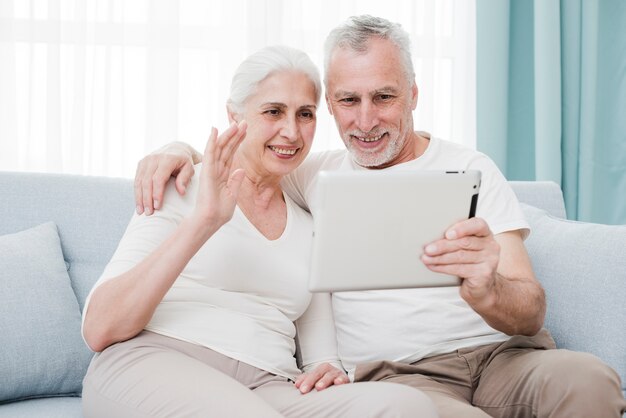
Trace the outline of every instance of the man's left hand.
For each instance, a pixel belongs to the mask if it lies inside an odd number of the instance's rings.
[[[461,296],[471,305],[479,303],[492,294],[491,290],[495,283],[500,254],[500,246],[494,237],[486,222],[481,218],[472,218],[455,224],[446,231],[444,238],[426,245],[421,259],[427,267],[433,271],[457,276],[462,278],[461,291]]]

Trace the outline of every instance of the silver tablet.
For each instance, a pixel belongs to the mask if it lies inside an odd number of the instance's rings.
[[[442,237],[446,229],[457,222],[474,216],[479,192],[481,175],[480,171],[440,171],[392,170],[372,171],[323,171],[318,174],[316,211],[314,219],[314,235],[309,289],[314,292],[447,286],[460,285],[460,278],[433,272],[425,267],[420,257],[426,244]]]

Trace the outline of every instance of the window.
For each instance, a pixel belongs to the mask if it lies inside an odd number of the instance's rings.
[[[0,166],[3,170],[36,171],[132,177],[138,160],[147,153],[172,140],[183,140],[202,150],[212,125],[222,129],[227,125],[225,107],[232,72],[244,57],[265,45],[282,43],[305,50],[321,69],[323,40],[330,30],[351,15],[367,13],[399,22],[411,35],[417,83],[420,91],[414,127],[471,146],[475,146],[475,15],[473,2],[460,0],[325,1],[273,0],[44,0],[5,0],[0,3]],[[322,103],[313,151],[343,147],[333,122]]]

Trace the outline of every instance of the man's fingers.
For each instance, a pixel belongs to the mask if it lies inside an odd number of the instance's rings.
[[[143,159],[138,163],[135,176],[134,187],[134,194],[137,214],[141,215],[144,211],[143,200],[142,179],[143,175]]]
[[[153,189],[153,184],[151,180],[146,181],[142,181],[142,197],[144,212],[148,216],[153,213],[153,201],[152,197]]]
[[[193,177],[194,173],[193,165],[191,161],[190,161],[181,168],[179,173],[176,178],[175,184],[177,190],[180,195],[184,195],[191,179]]]
[[[437,240],[428,244],[423,248],[424,254],[432,257],[447,253],[461,250],[476,251],[480,251],[495,241],[491,232],[486,222],[480,218],[472,218],[458,223],[449,228],[445,233],[444,239]]]
[[[451,264],[442,264],[428,265],[427,266],[430,270],[435,272],[440,273],[466,278],[477,274],[477,265],[473,264],[469,265]]]
[[[172,174],[176,168],[174,162],[170,161],[158,165],[155,171],[152,176],[152,200],[154,209],[160,209],[160,205],[163,200],[164,191],[167,183]]]
[[[467,251],[459,250],[444,253],[436,256],[422,255],[422,260],[425,264],[432,265],[455,264],[472,264],[480,262],[483,260],[483,252]]]
[[[464,250],[471,251],[479,251],[486,247],[488,242],[485,238],[473,237],[464,237],[459,239],[445,239],[436,241],[425,246],[423,250],[425,255],[433,257],[448,253]]]
[[[143,213],[147,215],[151,215],[153,211],[152,194],[152,176],[156,169],[156,160],[151,156],[147,156],[139,162],[134,186],[136,202],[138,209],[141,208]]]
[[[456,239],[467,236],[475,236],[486,237],[492,234],[485,220],[481,218],[475,217],[457,223],[446,230],[445,234],[445,238],[450,239]]]
[[[152,197],[154,210],[159,209],[164,197],[165,189],[170,178],[174,175],[177,180],[176,184],[178,190],[178,179],[181,175],[183,168],[191,164],[189,160],[185,160],[181,161],[180,157],[176,156],[164,156],[158,160],[156,169],[152,175]],[[190,169],[193,176],[193,168]]]
[[[428,265],[461,264],[473,264],[493,260],[496,264],[499,257],[500,250],[500,246],[495,239],[472,237],[466,237],[456,240],[441,240],[426,246],[421,257],[423,262]]]

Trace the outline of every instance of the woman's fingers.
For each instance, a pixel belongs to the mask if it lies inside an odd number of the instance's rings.
[[[220,137],[219,142],[222,150],[221,153],[220,158],[225,161],[231,161],[234,154],[241,143],[245,137],[247,129],[247,122],[242,120],[239,124],[231,126],[235,128],[230,134],[229,132],[230,128]]]
[[[304,394],[309,392],[314,389],[319,391],[333,385],[337,385],[350,382],[348,376],[341,370],[327,363],[324,363],[313,370],[303,374],[298,377],[295,382],[295,386]]]

